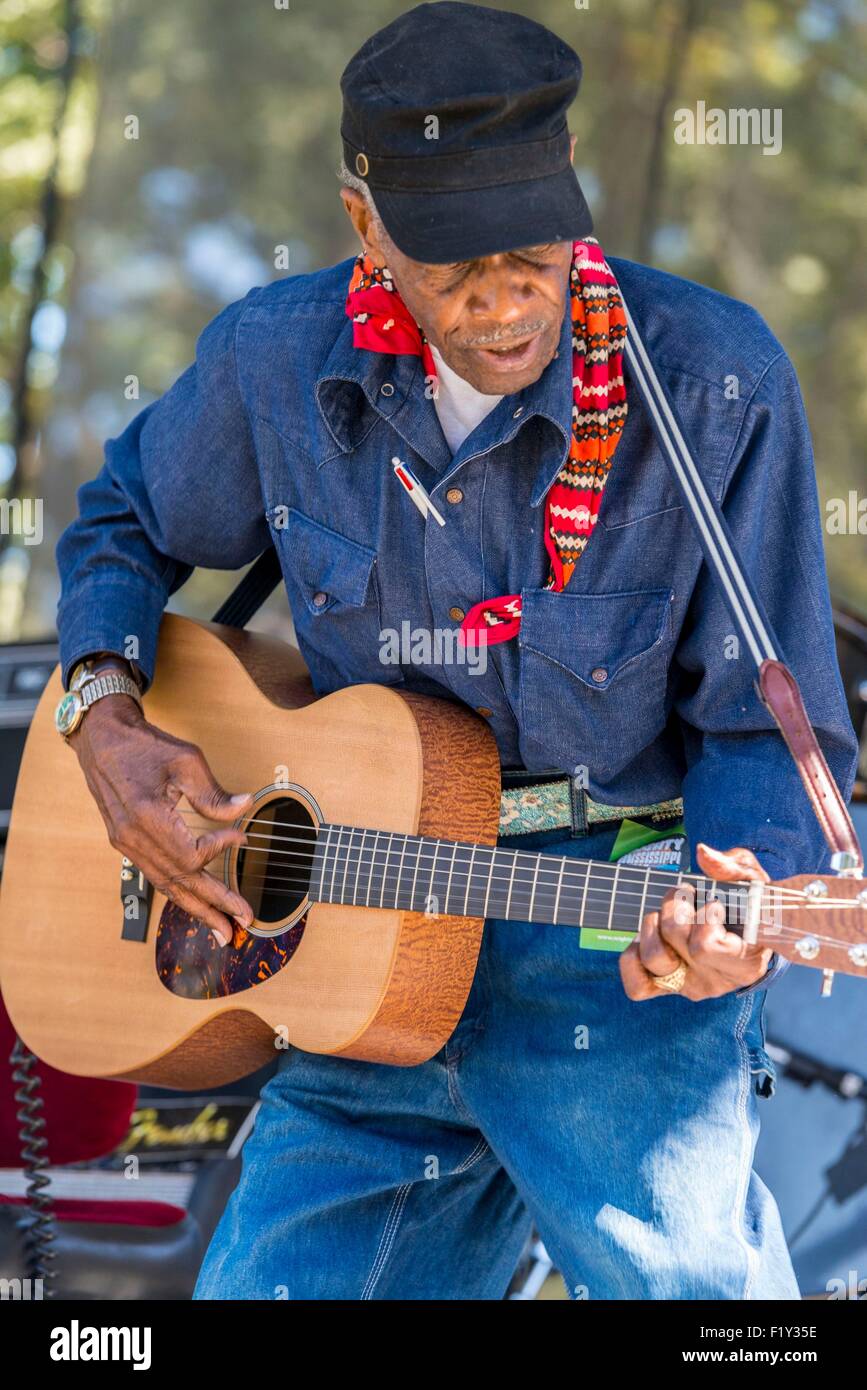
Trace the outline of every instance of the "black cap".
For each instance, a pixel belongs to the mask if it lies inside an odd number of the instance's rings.
[[[346,67],[341,80],[344,104],[341,130],[346,167],[367,182],[389,236],[403,253],[425,263],[464,261],[525,246],[583,238],[593,230],[590,212],[571,165],[566,113],[580,85],[582,68],[579,56],[550,30],[519,14],[449,0],[419,5],[369,38]]]

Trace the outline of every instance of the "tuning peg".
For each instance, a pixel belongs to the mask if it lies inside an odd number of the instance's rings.
[[[858,857],[852,851],[835,851],[831,857],[831,869],[839,876],[846,877],[861,878],[864,874]]]
[[[828,886],[822,879],[816,879],[806,884],[802,890],[805,897],[811,900],[822,900],[828,896]]]
[[[825,968],[822,973],[822,984],[820,997],[825,998],[831,997],[835,975],[834,970]]]

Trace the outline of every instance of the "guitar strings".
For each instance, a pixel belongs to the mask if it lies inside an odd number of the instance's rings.
[[[419,846],[423,852],[417,856],[419,864],[426,860],[432,865],[439,856],[439,845],[456,845],[460,848],[473,849],[472,842],[441,840],[416,835],[411,832],[394,832],[370,830],[362,827],[331,825],[330,829],[339,831],[335,849],[340,848],[344,831],[350,832],[350,843],[345,848],[348,855],[354,848],[351,838],[356,833],[388,836],[391,841],[398,837]],[[644,877],[648,871],[639,866],[618,865],[609,861],[576,859],[570,856],[558,856],[530,850],[514,849],[507,845],[476,844],[475,849],[538,857],[538,853],[555,862],[562,858],[579,871],[588,862],[592,863],[597,871],[608,871],[619,879],[628,874]],[[259,835],[244,831],[248,839],[263,839],[271,846],[276,841],[301,845],[307,850],[308,854],[271,848],[267,850],[241,845],[236,848],[250,854],[284,855],[297,861],[306,858],[314,860],[319,837],[313,826],[307,836]],[[782,896],[789,895],[801,902],[807,897],[803,890],[770,883],[764,886]],[[854,899],[839,899],[824,898],[815,900],[820,906],[860,907]],[[679,873],[679,880],[694,880],[709,883],[720,883],[701,873]],[[376,855],[381,852],[381,846],[362,846],[357,847],[363,853],[371,853],[371,867]],[[247,823],[274,826],[278,822],[255,818]],[[748,881],[730,881],[730,886],[747,886]],[[671,871],[651,869],[651,873],[668,875]],[[516,870],[530,872],[530,867],[517,864]],[[389,845],[386,855],[394,853],[393,845]],[[434,853],[426,853],[430,845]],[[182,810],[180,814],[190,814]]]
[[[363,835],[388,836],[391,842],[397,837],[419,844],[423,849],[430,845],[434,846],[432,862],[438,857],[440,845],[456,845],[460,848],[474,849],[472,842],[420,836],[411,832],[377,830],[364,827],[330,824],[326,828],[339,831],[336,848],[340,848],[344,831],[350,831],[350,842],[346,852],[352,852],[352,836],[356,833],[362,833],[361,853],[371,848],[363,845]],[[598,869],[609,869],[617,876],[627,871],[637,875],[644,875],[647,871],[639,866],[619,865],[615,862],[599,860],[577,860],[570,856],[547,855],[545,851],[537,852],[498,844],[493,846],[480,843],[475,845],[475,849],[488,849],[518,855],[522,854],[537,857],[539,852],[544,857],[555,861],[562,857],[569,863],[584,864],[591,861]],[[259,835],[244,830],[248,839],[263,839],[272,845],[276,841],[302,845],[309,849],[318,842],[322,832],[311,825],[309,836]],[[861,906],[852,899],[844,898],[834,899],[824,898],[816,900],[821,906]],[[790,894],[801,901],[807,896],[803,890],[769,884],[768,887],[774,886],[776,892],[782,895]],[[268,851],[258,850],[240,846],[249,853],[254,852],[274,854],[286,854],[289,858],[300,859],[305,857],[294,851],[284,851],[272,848]],[[678,874],[679,881],[687,879],[712,883],[723,882],[710,879],[707,875],[696,872]],[[278,826],[280,822],[254,816],[246,825]],[[176,806],[180,814],[201,816],[201,813]],[[373,857],[381,851],[378,843],[372,850]],[[385,855],[390,855],[393,851],[390,843]],[[314,847],[309,857],[314,859],[317,851]],[[731,881],[746,886],[747,881]],[[658,870],[654,872],[667,874],[671,872]],[[419,855],[419,864],[423,858]]]
[[[845,949],[861,943],[852,943],[828,936],[818,931],[792,927],[761,918],[757,926],[769,929],[762,944],[773,946],[774,942],[803,940],[805,936],[811,936],[821,946]],[[590,927],[604,925],[605,929],[616,931],[625,929],[621,924],[611,923],[609,907],[588,902],[583,908],[580,923],[554,922],[543,919],[538,920],[517,918],[512,920],[523,921],[529,926]],[[314,899],[308,903],[307,911],[318,905],[329,906],[356,906],[373,910],[400,911],[419,911],[404,904],[393,905],[382,903],[343,903],[326,899]],[[496,916],[496,911],[489,913],[468,906],[466,912],[432,913],[433,916]],[[288,925],[279,934],[292,929]],[[302,880],[299,885],[304,887],[307,881]],[[637,923],[631,930],[638,930]]]
[[[801,940],[806,936],[812,937],[821,945],[843,949],[860,943],[841,941],[813,929],[797,928],[760,918],[758,925],[769,929],[764,944],[772,945],[777,941]],[[609,930],[624,930],[623,925],[610,922],[610,910],[608,906],[595,904],[589,901],[584,905],[580,923],[553,922],[543,919],[535,920],[530,917],[512,919],[534,926],[591,926],[602,924]],[[351,903],[316,898],[308,903],[307,911],[320,904],[324,906],[355,906],[380,911],[419,911],[406,904],[396,904],[363,902]],[[496,916],[496,909],[491,914],[468,905],[466,911],[430,914],[434,916]],[[305,890],[309,883],[306,879],[297,881],[299,887]],[[290,929],[290,924],[274,935],[281,935]],[[783,905],[782,911],[790,910],[792,905]],[[631,929],[638,930],[637,924]],[[650,905],[648,910],[656,910]]]
[[[593,916],[598,912],[600,921],[604,919],[607,929],[616,930],[610,920],[612,914],[611,901],[607,892],[607,884],[588,885],[583,904],[582,921],[579,925],[591,926]],[[820,944],[831,948],[846,949],[850,943],[840,941],[836,938],[830,937],[816,931],[782,925],[760,918],[758,925],[762,927],[771,927],[767,938],[771,941],[800,940],[806,935],[810,935]],[[394,908],[383,901],[379,904],[373,904],[368,901],[363,903],[342,903],[326,898],[311,900],[308,911],[319,903],[323,905],[352,905],[371,908],[373,910],[413,910],[399,903]],[[309,876],[301,878],[271,877],[266,873],[263,878],[259,878],[258,883],[270,886],[276,884],[294,886],[305,891],[305,895],[310,886]],[[563,856],[564,865],[575,865],[578,873],[582,867],[592,864],[598,869],[617,869],[617,865],[603,861],[573,860]],[[802,900],[805,896],[801,890],[782,890],[789,891],[800,900],[796,903],[779,903],[773,904],[775,911],[803,910]],[[368,889],[368,899],[379,887],[381,899],[385,897],[386,888],[390,888],[384,876],[381,883],[371,883]],[[653,886],[667,889],[672,886],[668,876],[671,871],[656,871],[660,876],[660,881]],[[491,876],[490,883],[503,883],[515,878],[511,874]],[[618,885],[618,897],[646,898],[646,893],[628,892],[622,894]],[[558,923],[536,922],[528,918],[527,925],[539,925],[572,926],[577,925],[570,923]],[[775,885],[762,883],[765,893],[779,895],[780,891]],[[597,905],[590,901],[592,895],[602,896],[610,906]],[[293,839],[298,843],[309,846],[310,842],[307,837],[279,837]],[[841,899],[840,905],[848,907],[859,906],[853,899]],[[252,887],[258,881],[245,876],[244,887]],[[740,881],[727,885],[731,887],[748,887],[747,881]],[[341,884],[342,893],[350,865],[348,860]],[[817,900],[817,906],[830,906],[833,904],[827,900]],[[586,878],[586,874],[572,886],[583,889],[583,878]],[[516,865],[516,872],[520,872],[522,868],[530,873],[530,866]],[[481,845],[477,848],[496,850],[503,847]],[[335,862],[335,868],[332,873],[332,880],[336,879],[339,863]],[[623,868],[633,868],[633,871],[640,874],[644,871],[634,866],[623,866]],[[267,854],[267,851],[255,849],[247,853]],[[533,851],[513,851],[517,854],[531,855]],[[705,878],[704,881],[713,885],[719,882]],[[420,843],[419,837],[409,837],[416,844]],[[475,915],[468,906],[465,912],[469,915]],[[435,915],[464,915],[454,913],[432,914]],[[393,866],[385,865],[385,873]],[[469,884],[470,875],[466,872],[465,876]],[[373,857],[367,867],[373,867]],[[648,911],[657,910],[649,905]],[[358,864],[356,877],[362,864]],[[392,832],[378,832],[382,834],[389,834]],[[550,883],[543,886],[554,887]],[[288,931],[291,927],[287,926],[284,930]],[[556,860],[558,856],[549,856]],[[488,884],[485,891],[490,891]],[[276,822],[265,822],[270,825]],[[530,886],[525,883],[521,887]],[[464,842],[450,842],[460,844]]]
[[[592,886],[592,891],[602,891],[615,882],[617,865],[598,860],[577,860],[567,856],[549,856],[550,864],[516,864],[513,872],[503,865],[504,872],[489,876],[492,883],[513,881],[518,884],[520,874],[530,874],[537,880],[541,872],[560,875],[555,866],[562,862],[564,866],[562,877],[563,885],[582,889],[588,876],[586,865],[591,864],[590,877],[604,878],[606,870],[613,869],[615,873],[607,875],[607,882],[598,882]],[[440,860],[438,853],[420,854],[408,859],[406,869],[414,868],[416,874],[422,869],[469,879],[471,866],[465,861],[457,861],[451,864],[446,857]],[[371,855],[366,860],[360,852],[357,860],[351,861],[352,846],[347,846],[342,882],[353,865],[358,875],[362,866],[385,875],[397,870],[403,874],[401,864],[392,863],[395,851],[390,848],[385,862],[378,867],[375,860],[380,849],[364,850]],[[623,866],[623,870],[630,869],[636,874],[647,878],[647,886],[672,888],[671,870],[651,870],[650,874],[637,866]],[[315,857],[315,850],[309,855],[287,851],[274,851],[255,847],[238,846],[249,858],[256,855],[267,858],[274,853],[284,854],[300,863],[306,858],[312,861]],[[729,881],[713,880],[705,875],[678,875],[680,879],[696,877],[706,884],[716,886],[722,883],[728,888],[748,888],[751,881],[745,880]],[[782,897],[791,896],[801,903],[805,897],[803,890],[783,889],[772,883],[762,883],[763,888]],[[641,896],[637,886],[633,891],[625,875],[617,883],[618,896]],[[325,871],[320,880],[323,884],[327,877],[333,883],[341,868],[336,853],[330,873],[325,860]],[[481,880],[485,871],[484,861],[480,859],[476,876]],[[300,879],[286,879],[274,874],[272,882],[300,882]],[[556,888],[556,879],[540,882],[539,887]],[[492,863],[501,847],[483,845],[478,848],[493,850]],[[840,899],[841,904],[859,906],[852,899]],[[520,854],[532,855],[532,851],[516,851]],[[820,899],[822,906],[830,902],[826,899]],[[419,844],[418,838],[413,838],[413,844]],[[525,879],[520,886],[529,886]],[[301,844],[309,843],[300,839]]]
[[[531,866],[517,865],[515,872],[493,873],[486,879],[484,867],[480,862],[479,872],[471,876],[466,865],[457,864],[452,869],[444,861],[433,874],[449,873],[456,891],[473,880],[481,888],[482,884],[499,885],[512,882],[514,889],[527,889],[536,880],[538,890],[555,890],[561,875],[540,880],[537,871]],[[321,887],[333,888],[339,876],[342,892],[351,873],[358,880],[363,867],[371,872],[364,877],[381,889],[390,875],[398,875],[399,866],[393,863],[377,866],[372,859],[353,862],[347,857],[342,875],[339,860],[320,880]],[[781,910],[806,910],[805,903],[815,903],[815,907],[866,910],[853,899],[811,899],[797,890],[781,890],[775,884],[762,882],[763,896],[770,899]],[[607,893],[614,879],[594,883],[592,871],[587,890],[587,897],[593,894],[616,897],[617,901],[643,898],[654,889],[666,892],[681,885],[672,881],[672,871],[656,871],[658,876],[639,891],[623,881],[618,882],[616,895]],[[257,875],[246,870],[242,875],[244,886],[293,887],[308,888],[312,881],[310,874],[300,877],[267,870]],[[720,887],[725,891],[748,890],[751,881],[720,881],[704,879],[711,888],[710,897],[719,896],[716,891]],[[560,889],[571,889],[584,894],[587,873],[569,874],[564,870]],[[406,865],[407,874],[412,869],[416,877],[419,869],[411,858]],[[247,849],[246,853],[267,857],[267,851]],[[606,867],[602,861],[586,861],[600,867]],[[434,863],[431,857],[425,864],[423,872]],[[395,889],[399,886],[396,877],[390,888]],[[521,874],[533,876],[521,878]]]
[[[538,872],[530,866],[517,865],[514,872],[492,873],[486,880],[484,866],[480,864],[479,872],[471,877],[477,883],[504,884],[512,882],[514,888],[528,888],[536,878],[538,889],[555,890],[560,876],[539,881]],[[312,882],[310,875],[300,877],[267,871],[257,877],[247,871],[242,874],[245,885],[266,884],[270,886],[309,886]],[[381,887],[388,876],[397,873],[399,866],[391,863],[377,867],[372,859],[352,862],[347,856],[346,865],[340,879],[342,892],[347,877],[353,872],[359,877],[363,866],[377,876],[377,887]],[[786,892],[772,883],[761,883],[765,895],[785,899],[778,905],[782,908],[803,908],[804,901],[812,901],[796,890],[792,890],[793,901],[785,902]],[[449,873],[455,883],[465,887],[471,878],[467,866],[458,864],[451,868],[444,862],[436,868],[435,873]],[[652,888],[668,890],[681,885],[672,882],[671,871],[657,871],[659,879],[647,883],[647,892]],[[569,875],[564,870],[561,888],[572,888],[583,893],[587,874]],[[624,882],[617,882],[617,900],[642,897],[646,894]],[[750,881],[720,881],[705,879],[708,884],[728,890],[749,888]],[[340,863],[335,859],[334,867],[319,880],[324,888],[327,880],[332,887],[340,874]],[[608,895],[607,889],[614,881],[592,883],[593,871],[587,892]],[[840,899],[840,907],[861,907],[852,899]],[[256,854],[267,857],[268,851],[247,849],[247,855]],[[834,906],[833,900],[816,900],[817,906]],[[405,871],[412,869],[417,873],[416,861],[409,859]],[[602,861],[586,861],[604,868]],[[425,869],[434,862],[432,857],[425,862]],[[519,878],[523,874],[532,874],[531,878]]]
[[[398,887],[398,883],[390,884],[385,879],[371,882],[366,893],[367,902],[356,902],[347,898],[314,897],[311,901],[337,905],[373,907],[388,910],[413,910],[407,904],[385,902]],[[297,878],[265,875],[258,877],[243,876],[237,887],[242,893],[254,887],[297,889],[306,897],[311,885],[309,876]],[[763,892],[762,910],[769,909],[774,913],[805,909],[801,903],[775,902],[773,884],[762,884]],[[608,894],[605,885],[590,885],[585,896],[583,881],[572,886],[582,893],[585,910],[598,910],[592,899],[601,897],[606,903],[615,902],[615,897]],[[659,910],[645,893],[617,891],[616,905],[627,898],[646,900],[648,912]],[[468,902],[467,886],[470,876],[464,875],[464,881],[447,890],[447,894],[464,892],[464,901]],[[510,881],[510,875],[491,876],[490,885],[501,885]],[[653,886],[668,891],[673,885],[668,881]],[[378,904],[368,899],[376,894],[378,890],[381,900]],[[555,888],[555,883],[540,885],[547,889]],[[849,900],[843,900],[845,906],[858,906]],[[446,913],[441,915],[463,915],[463,911]],[[608,917],[609,907],[598,907]],[[526,888],[530,886],[526,881],[516,887]],[[798,931],[798,936],[807,933],[806,927]],[[341,896],[346,884],[341,879]],[[763,918],[764,925],[774,926]],[[477,886],[481,892],[481,877]],[[486,893],[491,889],[485,884]],[[735,888],[742,885],[730,884]]]
[[[780,910],[807,910],[804,905],[809,903],[821,908],[866,910],[854,899],[811,899],[802,890],[784,889],[773,883],[762,883],[763,893],[776,903]],[[555,889],[560,877],[539,880],[540,869],[530,865],[516,865],[514,872],[493,873],[485,880],[484,864],[479,860],[479,870],[475,877],[481,887],[482,880],[492,885],[512,882],[514,888],[528,888],[536,880],[538,889]],[[677,875],[677,881],[672,883],[673,871],[657,870],[640,892],[623,879],[617,882],[616,900],[642,898],[654,888],[667,892],[673,887],[678,887],[687,875]],[[244,884],[249,887],[259,885],[307,888],[311,883],[311,875],[299,877],[266,869],[261,875],[243,873]],[[376,866],[374,856],[353,862],[347,855],[341,881],[341,892],[351,871],[358,881],[362,868],[369,869],[372,882],[375,874],[379,880],[375,886],[381,887],[388,875],[398,871],[399,866],[392,863]],[[607,881],[593,883],[593,877],[602,878],[598,871],[610,867],[603,861],[582,861],[594,865],[587,891],[588,896],[593,893],[609,896],[608,889],[614,885],[614,877],[608,876]],[[748,890],[751,882],[746,880],[727,881],[704,878],[703,882],[711,887],[711,897],[719,896],[715,891],[721,886],[724,891]],[[470,878],[467,865],[458,863],[453,868],[444,861],[432,873],[449,873],[456,883],[466,885]],[[561,888],[584,892],[588,874],[564,869]],[[434,866],[435,856],[418,856],[418,863],[411,858],[406,864],[406,872],[413,868],[415,876]],[[325,887],[324,879],[328,879],[332,888],[341,869],[336,857],[329,876],[328,869],[320,882]],[[257,855],[267,858],[269,851],[241,846],[248,858]],[[542,866],[543,872],[554,874],[554,867]],[[216,856],[208,863],[216,863],[220,856]],[[583,862],[566,859],[567,864]],[[520,874],[533,876],[521,879]]]
[[[277,841],[302,845],[308,849],[321,838],[321,829],[338,830],[338,847],[346,830],[350,832],[350,850],[352,836],[357,833],[364,835],[387,836],[392,840],[397,837],[419,844],[424,848],[429,845],[456,845],[460,848],[483,849],[536,856],[537,851],[514,848],[507,845],[489,845],[457,840],[420,836],[412,832],[388,831],[334,823],[321,828],[317,831],[316,827],[310,825],[310,833],[304,836],[264,835],[250,834],[245,830],[248,839],[263,839],[270,843]],[[647,871],[639,866],[618,865],[609,861],[591,860],[600,868],[609,868],[615,872],[630,872],[637,875],[642,875]],[[278,826],[280,822],[259,817],[253,817],[246,825]],[[587,860],[577,860],[570,856],[546,855],[544,850],[539,852],[545,857],[555,860],[564,857],[568,862],[583,865]],[[708,882],[716,882],[701,873],[693,872],[680,875],[685,878],[703,879]],[[200,813],[177,807],[180,814],[202,816]],[[271,853],[285,853],[291,857],[301,858],[293,851],[272,850]],[[801,896],[804,890],[780,888],[780,892],[789,892]],[[203,828],[213,829],[211,825],[203,821]],[[380,848],[377,844],[373,851],[374,854],[379,853]],[[310,858],[316,857],[314,848]],[[371,847],[364,846],[365,851]],[[390,847],[388,853],[392,852]]]

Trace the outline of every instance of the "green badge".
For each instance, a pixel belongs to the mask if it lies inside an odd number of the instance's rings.
[[[610,856],[611,862],[621,862],[630,867],[677,871],[681,868],[683,855],[686,845],[685,828],[681,822],[662,830],[647,826],[635,820],[624,817]],[[581,927],[578,944],[585,949],[621,952],[635,940],[637,932]]]
[[[622,861],[630,866],[677,871],[684,867],[686,848],[685,828],[682,821],[665,829],[649,827],[638,821],[625,818],[622,823],[610,856],[611,861]]]
[[[581,927],[579,938],[579,946],[585,949],[621,952],[634,941],[637,933]]]

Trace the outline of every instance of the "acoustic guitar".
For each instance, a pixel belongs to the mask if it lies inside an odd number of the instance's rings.
[[[485,917],[630,932],[677,881],[672,873],[496,846],[501,785],[496,742],[484,721],[462,705],[369,683],[317,698],[296,650],[261,635],[167,615],[161,629],[156,677],[143,702],[151,722],[200,746],[220,783],[232,790],[256,788],[254,809],[239,821],[248,839],[209,866],[251,902],[256,921],[220,950],[208,929],[145,884],[137,869],[112,848],[73,751],[61,745],[52,716],[63,689],[57,670],[44,692],[26,742],[11,822],[0,900],[0,982],[15,1027],[36,1055],[63,1071],[192,1089],[226,1084],[270,1061],[281,1046],[399,1065],[421,1064],[442,1046],[455,1028],[471,986]],[[855,975],[867,976],[867,893],[858,879],[802,874],[771,885],[718,885],[698,874],[688,875],[700,895],[726,894],[741,905],[745,932],[794,961]],[[191,824],[208,824],[186,807]]]

